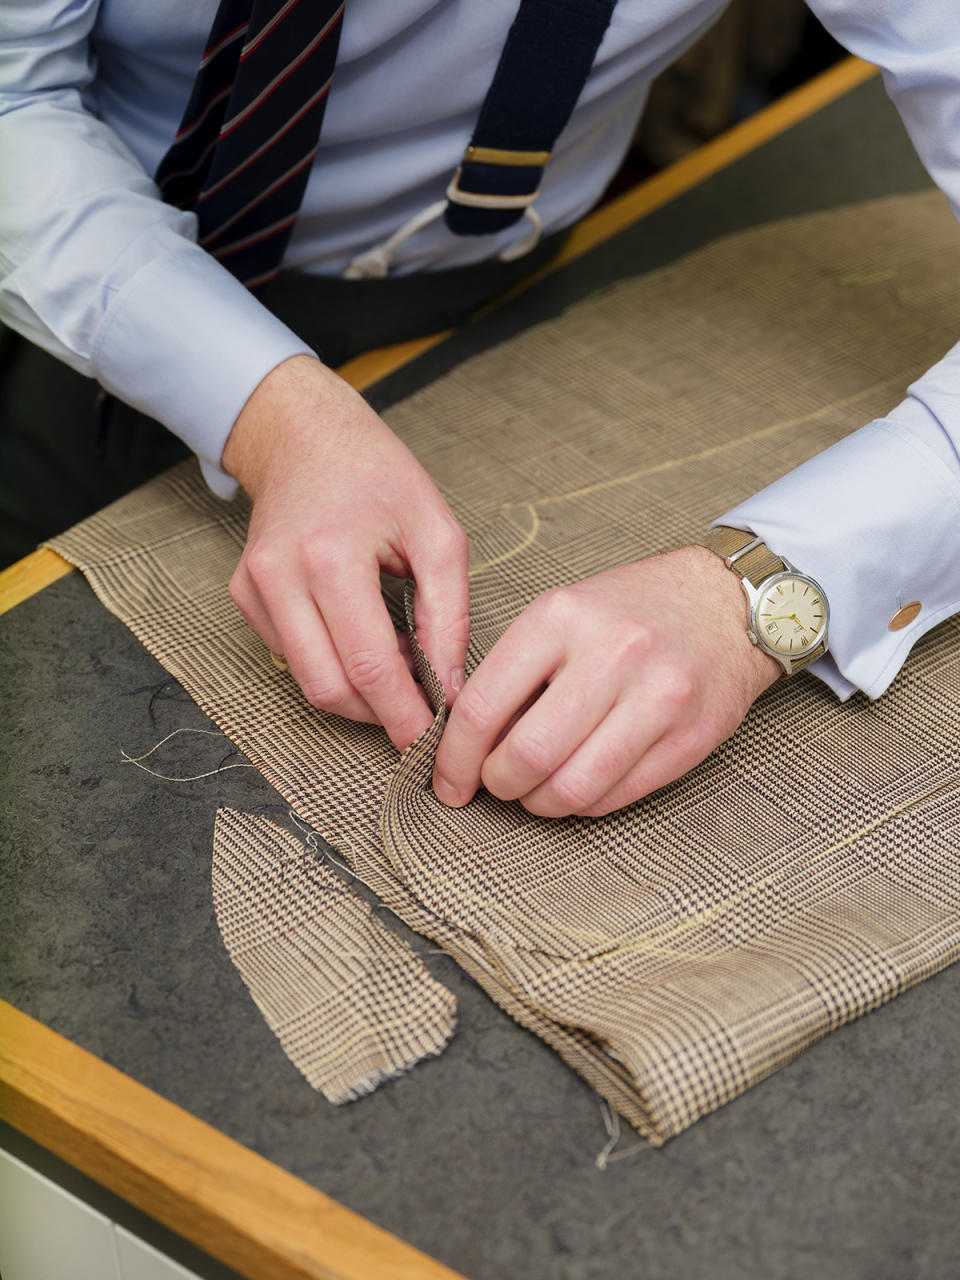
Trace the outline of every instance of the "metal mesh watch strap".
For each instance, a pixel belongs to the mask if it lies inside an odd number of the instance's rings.
[[[760,583],[773,574],[783,572],[787,566],[763,542],[729,565],[738,575],[749,580],[754,587],[759,587]],[[757,534],[725,526],[718,526],[708,531],[701,544],[727,560],[735,556],[751,543],[757,541]]]
[[[799,658],[794,660],[793,665],[794,670],[800,669],[815,661],[824,655],[827,650],[826,640],[822,640],[813,650]]]
[[[702,545],[720,556],[737,575],[757,588],[772,575],[786,571],[790,567],[766,546],[754,533],[726,526],[717,526],[709,531],[702,540]],[[781,662],[789,673],[801,669],[824,655],[827,649],[827,644],[825,639],[809,652],[793,659],[762,646]],[[751,549],[740,555],[747,547]]]

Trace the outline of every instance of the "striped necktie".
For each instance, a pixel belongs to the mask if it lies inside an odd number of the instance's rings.
[[[296,219],[316,150],[338,47],[344,4],[340,0],[221,0],[178,135],[157,169],[156,180],[165,201],[198,214],[198,242],[251,290],[265,284],[276,274]]]

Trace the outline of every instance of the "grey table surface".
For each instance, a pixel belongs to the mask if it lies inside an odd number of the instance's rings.
[[[100,607],[82,578],[73,573],[0,618],[0,746],[2,753],[0,896],[0,996],[152,1089],[474,1280],[639,1278],[868,1277],[874,1280],[960,1276],[960,966],[945,971],[818,1045],[795,1062],[657,1152],[626,1131],[618,1150],[626,1156],[601,1171],[594,1161],[606,1138],[597,1098],[547,1047],[515,1025],[443,955],[425,955],[426,964],[460,999],[459,1030],[445,1053],[359,1102],[336,1109],[308,1087],[259,1016],[222,946],[213,915],[209,874],[214,816],[218,804],[282,814],[282,800],[252,768],[231,769],[195,782],[163,782],[122,761],[121,749],[138,756],[175,728],[212,726],[124,627]],[[808,119],[373,389],[371,400],[382,408],[477,350],[555,312],[593,287],[664,263],[720,233],[774,218],[929,185],[875,80]],[[229,742],[182,734],[145,763],[175,775],[200,773],[224,763]]]

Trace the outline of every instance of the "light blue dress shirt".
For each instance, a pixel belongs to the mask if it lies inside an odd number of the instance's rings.
[[[218,463],[231,426],[255,386],[280,360],[310,350],[195,243],[195,219],[162,203],[150,176],[177,130],[217,1],[4,0],[0,9],[0,319],[126,401],[166,424],[196,451],[209,484],[225,497],[235,488]],[[888,686],[917,637],[960,606],[960,346],[915,384],[903,404],[722,517],[756,532],[824,585],[832,604],[831,653],[812,668],[843,697],[858,688],[875,697]],[[321,144],[283,266],[334,275],[441,196],[470,136],[518,0],[349,0]],[[570,224],[594,204],[628,147],[651,79],[717,18],[723,0],[620,0],[573,118],[559,140],[537,203],[546,234]],[[929,171],[958,210],[960,201],[960,25],[945,0],[817,0],[811,6],[846,47],[883,67],[885,82]],[[400,273],[441,269],[492,256],[526,233],[522,225],[493,237],[457,238],[436,221],[403,244],[393,266]],[[924,607],[911,627],[891,633],[887,624],[900,605],[916,598]]]

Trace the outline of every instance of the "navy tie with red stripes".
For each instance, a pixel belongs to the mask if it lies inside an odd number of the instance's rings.
[[[198,242],[250,289],[267,283],[276,274],[296,219],[316,150],[339,42],[344,3],[333,0],[221,0],[178,135],[157,169],[156,180],[165,201],[198,214]]]

